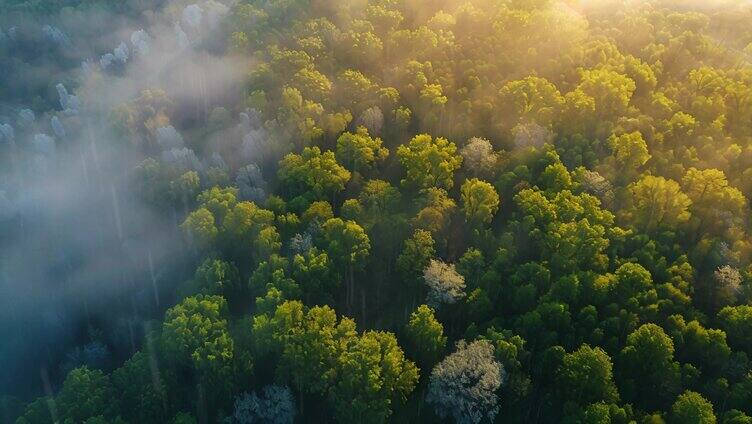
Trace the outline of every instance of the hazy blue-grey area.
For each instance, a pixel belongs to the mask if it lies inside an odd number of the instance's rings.
[[[189,127],[207,115],[212,106],[229,100],[240,77],[211,42],[216,24],[228,7],[213,1],[196,17],[196,10],[185,11],[190,2],[146,0],[126,5],[139,13],[124,14],[98,7],[69,9],[40,16],[26,13],[3,14],[0,20],[0,78],[7,89],[0,90],[0,195],[0,337],[3,341],[0,357],[6,371],[0,374],[0,396],[29,397],[39,395],[48,378],[54,386],[70,368],[83,364],[107,367],[121,362],[139,348],[144,332],[144,320],[158,317],[169,302],[175,284],[185,279],[185,263],[192,256],[184,250],[175,219],[165,218],[137,198],[133,189],[133,169],[144,157],[160,152],[138,147],[139,140],[126,140],[109,125],[112,108],[137,97],[142,90],[158,86],[176,103],[177,124]],[[199,19],[194,28],[181,28]],[[204,160],[204,152],[198,152],[198,160]]]

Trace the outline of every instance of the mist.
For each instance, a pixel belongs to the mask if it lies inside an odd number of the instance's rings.
[[[96,359],[112,367],[139,349],[145,320],[157,318],[170,303],[174,287],[185,279],[193,258],[185,247],[174,218],[166,218],[135,194],[133,169],[156,148],[145,139],[126,140],[112,129],[110,112],[117,106],[135,100],[143,90],[158,87],[175,103],[172,125],[189,130],[204,123],[214,106],[236,100],[246,62],[231,58],[216,46],[217,26],[229,6],[211,2],[173,2],[153,6],[155,11],[129,18],[95,9],[74,13],[64,10],[45,21],[18,15],[14,40],[5,35],[1,42],[13,54],[13,44],[26,40],[19,33],[40,35],[27,35],[65,59],[63,66],[54,58],[35,62],[33,69],[49,88],[45,93],[57,107],[41,111],[39,105],[24,105],[14,96],[0,97],[0,122],[4,126],[0,180],[0,331],[4,341],[0,356],[7,368],[0,378],[0,394],[27,397],[41,392],[44,374],[49,376],[56,385],[81,357],[80,352],[95,341],[105,346]],[[181,148],[190,149],[191,140],[181,141]]]

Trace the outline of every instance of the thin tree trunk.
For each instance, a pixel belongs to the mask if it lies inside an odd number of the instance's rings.
[[[365,290],[361,288],[361,310],[362,308],[361,315],[361,320],[364,326],[365,326],[366,318],[366,297]]]
[[[352,263],[349,267],[348,271],[349,275],[348,282],[349,288],[348,293],[349,291],[348,304],[348,311],[351,313],[354,301],[354,271]]]

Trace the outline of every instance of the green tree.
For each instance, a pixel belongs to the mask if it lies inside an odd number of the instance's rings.
[[[368,423],[379,423],[386,422],[392,413],[393,404],[404,402],[418,382],[418,368],[410,361],[406,359],[393,334],[380,331],[367,331],[348,347],[337,360],[337,378],[330,394],[338,421],[345,423],[357,422]]]
[[[590,424],[605,423],[624,423],[635,422],[628,419],[629,415],[625,408],[621,408],[615,404],[610,404],[603,402],[599,402],[588,405],[575,415],[566,417],[565,422]]]
[[[723,235],[724,231],[732,227],[741,225],[740,217],[744,215],[747,201],[743,194],[737,189],[730,186],[723,171],[716,169],[707,169],[701,170],[691,167],[682,178],[682,188],[691,201],[690,211],[692,215],[693,229],[698,235],[698,240],[702,234]]]
[[[593,348],[587,345],[582,345],[579,349],[564,356],[563,361],[556,374],[557,384],[563,398],[581,405],[602,401],[613,402],[619,400],[619,394],[613,380],[611,359],[607,353],[598,347]]]
[[[274,226],[266,226],[258,232],[258,234],[253,242],[255,257],[257,261],[268,259],[271,255],[276,254],[280,251],[282,244],[279,233]]]
[[[362,269],[369,254],[371,246],[370,241],[368,236],[360,225],[353,221],[344,221],[339,218],[331,218],[323,226],[324,237],[326,241],[327,245],[326,249],[330,256],[338,261],[343,268],[347,270],[348,281],[347,300],[349,307],[352,307],[354,299],[354,274],[357,269]]]
[[[254,263],[258,263],[263,258],[255,248],[260,242],[260,237],[263,231],[271,227],[274,223],[274,214],[270,211],[261,208],[252,202],[239,202],[229,211],[228,211],[222,224],[222,237],[226,247],[226,250],[233,253],[233,257],[239,264],[241,260],[253,259]]]
[[[431,259],[435,254],[435,242],[430,232],[425,230],[417,229],[409,239],[405,240],[403,249],[397,259],[397,268],[408,287],[413,294],[415,299],[423,284],[422,278],[423,272]]]
[[[168,397],[165,370],[160,370],[157,363],[156,352],[148,352],[142,351],[136,353],[119,368],[113,371],[111,378],[114,386],[118,392],[121,404],[122,416],[132,422],[153,423],[165,421],[167,417]]]
[[[201,208],[204,208],[211,212],[217,222],[221,223],[224,219],[225,215],[237,204],[238,189],[233,187],[227,188],[215,187],[205,191],[198,195],[197,200]]]
[[[752,306],[746,305],[740,305],[738,306],[728,306],[723,308],[718,314],[721,326],[726,333],[732,346],[747,352],[752,351]]]
[[[668,329],[677,346],[677,356],[683,362],[689,362],[700,367],[703,372],[712,372],[711,370],[724,370],[731,355],[731,350],[726,342],[726,334],[722,330],[705,328],[696,320],[686,323],[683,317],[679,315],[669,317],[670,323],[674,327]]]
[[[306,67],[301,69],[293,76],[292,83],[301,93],[306,98],[318,102],[325,101],[332,88],[332,84],[326,76],[311,67]]]
[[[313,304],[328,303],[332,301],[335,289],[339,284],[339,275],[327,253],[313,247],[302,254],[296,254],[293,258],[291,266],[292,270],[292,276],[295,280],[300,282],[300,287],[307,304],[315,303]]]
[[[640,132],[636,131],[619,135],[613,134],[608,141],[612,151],[612,159],[614,164],[615,180],[620,181],[630,181],[650,158],[647,145]]]
[[[447,342],[447,338],[444,334],[444,330],[443,326],[435,317],[433,309],[426,305],[420,305],[411,315],[405,330],[407,338],[418,362],[421,366],[428,367],[432,366],[441,356],[444,352]]]
[[[581,73],[581,81],[576,90],[595,100],[595,114],[602,119],[614,120],[626,112],[632,96],[636,88],[635,82],[628,77],[615,71],[602,68],[596,69],[583,70]]]
[[[657,408],[663,405],[676,395],[679,376],[679,364],[674,361],[674,343],[661,327],[654,324],[644,324],[627,336],[627,344],[621,351],[619,359],[622,393],[627,401],[633,401],[650,409]]]
[[[337,90],[339,95],[347,98],[345,104],[349,109],[357,112],[363,110],[365,106],[373,101],[379,87],[360,71],[353,69],[345,69],[337,76]]]
[[[200,184],[199,174],[194,171],[188,171],[180,176],[177,180],[171,182],[171,189],[172,195],[175,200],[175,202],[181,204],[186,209],[193,203],[199,192]]]
[[[551,225],[544,236],[542,253],[545,257],[550,259],[552,269],[561,272],[571,272],[580,269],[588,269],[601,270],[605,269],[608,263],[608,257],[605,252],[610,243],[606,235],[606,229],[601,225],[592,225],[588,219],[582,219],[578,221],[560,223]]]
[[[570,174],[566,167],[561,163],[558,162],[547,166],[541,174],[540,181],[543,187],[549,194],[571,189],[572,185],[572,179]]]
[[[550,126],[563,104],[564,100],[557,88],[544,78],[531,76],[523,79],[509,82],[502,87],[499,93],[499,102],[502,112],[511,119],[510,126],[514,125],[521,121],[531,121],[543,126]]]
[[[346,347],[354,342],[357,335],[354,321],[347,318],[338,319],[334,310],[327,306],[321,307],[314,307],[307,311],[300,301],[287,301],[278,306],[272,315],[259,315],[254,318],[253,331],[259,347],[262,351],[273,352],[279,356],[278,373],[280,377],[290,381],[297,390],[307,393],[326,394],[335,381],[338,360]]]
[[[397,213],[402,198],[398,189],[386,181],[380,180],[368,180],[365,184],[359,196],[359,200],[365,210],[371,221],[390,220],[390,215]]]
[[[196,371],[203,380],[213,384],[218,384],[232,376],[232,363],[234,356],[234,344],[228,330],[226,303],[222,297],[200,295],[187,298],[166,312],[162,333],[162,344],[166,354],[180,364],[190,367]]]
[[[629,262],[621,265],[615,272],[616,280],[616,284],[614,288],[617,299],[621,301],[632,298],[637,298],[639,294],[643,293],[654,287],[652,277],[649,271],[639,264]]]
[[[752,423],[752,417],[750,417],[744,413],[736,409],[732,409],[725,413],[723,417],[723,424],[748,424]]]
[[[190,241],[196,246],[202,249],[208,248],[212,246],[219,232],[217,228],[213,214],[207,208],[200,208],[195,211],[191,212],[181,225],[181,227]]]
[[[678,183],[672,180],[654,176],[646,176],[636,182],[631,184],[628,188],[630,199],[630,203],[625,210],[625,215],[636,228],[647,233],[652,233],[662,228],[675,229],[680,224],[687,222],[691,215],[689,208],[692,203],[690,198],[683,193]]]
[[[712,403],[705,399],[699,393],[691,391],[686,391],[678,397],[672,407],[670,423],[683,424],[716,424],[716,417],[713,411],[713,407]]]
[[[15,422],[17,424],[53,424],[53,414],[55,415],[54,419],[58,420],[59,418],[55,404],[54,399],[46,397],[40,397],[26,405],[22,415],[17,418]]]
[[[318,147],[306,147],[300,155],[292,153],[285,156],[279,163],[278,177],[291,194],[296,195],[305,194],[310,191],[316,199],[323,199],[333,196],[344,189],[351,176],[350,172],[338,163],[333,152],[329,151],[322,152]]]
[[[454,200],[448,196],[447,192],[443,189],[437,188],[430,188],[424,191],[422,201],[422,207],[414,218],[413,221],[415,227],[429,231],[436,236],[445,231],[456,208],[456,204]]]
[[[220,295],[227,299],[232,299],[240,295],[242,288],[241,278],[237,267],[232,263],[217,259],[207,258],[197,269],[194,276],[194,285],[204,293],[210,295]]]
[[[491,184],[475,178],[465,181],[461,188],[461,196],[463,204],[463,211],[468,222],[474,225],[480,225],[490,223],[494,215],[498,210],[500,201],[497,192]]]
[[[357,203],[360,208],[359,221],[367,231],[373,244],[373,257],[379,262],[379,266],[384,266],[386,274],[391,275],[395,258],[398,253],[400,244],[405,236],[408,225],[407,219],[401,209],[402,203],[402,196],[398,189],[387,182],[382,180],[369,180],[364,185],[359,195]],[[379,287],[376,292],[381,292]]]
[[[117,394],[108,376],[104,374],[99,370],[91,370],[85,366],[71,371],[63,382],[63,386],[55,401],[58,412],[63,421],[82,422],[89,418],[101,415],[113,419],[118,413],[120,407]]]
[[[418,189],[436,187],[451,188],[454,183],[453,179],[454,173],[462,164],[462,157],[456,153],[457,149],[455,144],[441,137],[434,138],[427,134],[422,134],[414,137],[406,144],[398,147],[397,155],[407,175],[402,181],[402,186]]]
[[[281,131],[305,143],[319,138],[324,135],[324,130],[321,123],[324,113],[324,109],[322,105],[309,99],[305,99],[298,88],[284,86],[281,92],[281,101],[277,113],[276,123]]]
[[[372,138],[365,127],[359,126],[355,133],[344,132],[337,140],[336,157],[339,162],[345,164],[353,172],[357,172],[367,170],[377,163],[386,159],[389,153],[388,149],[382,147],[382,142],[380,138]]]
[[[302,216],[304,221],[309,224],[315,221],[320,225],[321,225],[330,219],[334,217],[333,209],[330,203],[326,201],[315,201],[306,209]]]

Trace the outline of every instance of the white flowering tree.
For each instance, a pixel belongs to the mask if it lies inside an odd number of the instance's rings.
[[[467,171],[476,176],[480,175],[491,170],[497,161],[497,156],[489,140],[477,137],[473,137],[468,140],[466,145],[459,150],[463,158],[463,165]]]
[[[719,267],[714,273],[713,277],[715,285],[716,302],[721,304],[717,306],[727,306],[735,303],[741,291],[741,287],[743,280],[742,276],[738,269],[728,265]]]
[[[445,263],[439,260],[432,259],[424,270],[423,277],[429,291],[427,298],[427,304],[433,308],[437,308],[443,304],[452,304],[465,297],[465,284],[464,277],[457,272],[454,265]]]
[[[464,341],[457,342],[457,350],[448,356],[433,368],[430,378],[426,400],[433,405],[437,415],[443,418],[451,416],[457,424],[473,424],[485,421],[493,422],[500,409],[499,397],[496,393],[502,384],[504,371],[502,365],[495,359],[493,346],[487,340],[479,340],[468,344]]]

